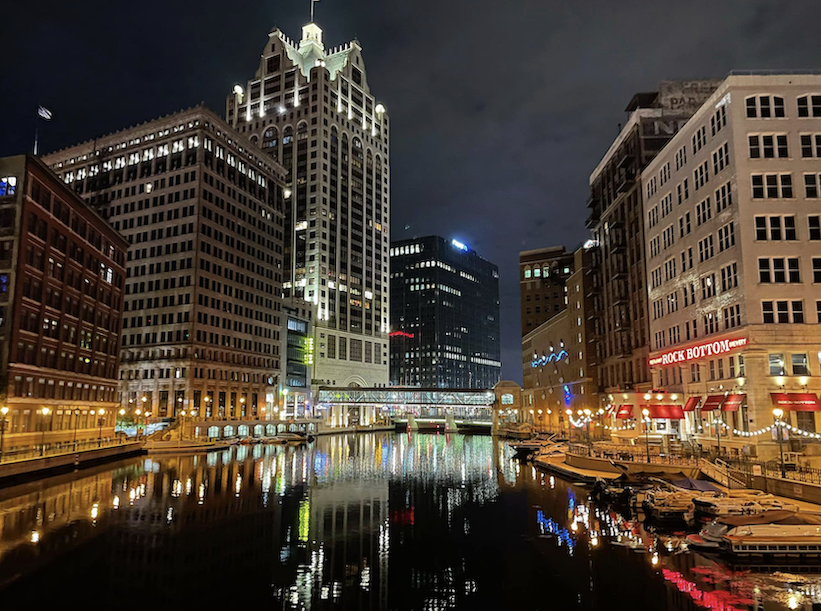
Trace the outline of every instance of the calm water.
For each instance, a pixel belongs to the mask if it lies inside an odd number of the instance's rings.
[[[385,433],[323,437],[307,448],[271,446],[240,447],[199,457],[144,457],[0,491],[0,609],[10,605],[59,603],[69,609],[104,605],[122,609],[214,607],[247,603],[266,609],[438,610],[443,609],[601,610],[648,609],[665,611],[699,609],[744,610],[821,609],[821,577],[812,574],[792,575],[761,567],[729,567],[691,553],[678,553],[678,536],[648,534],[640,525],[613,512],[598,510],[588,501],[586,491],[512,461],[508,447],[489,437]]]

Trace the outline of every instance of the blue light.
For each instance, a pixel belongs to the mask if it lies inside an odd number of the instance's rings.
[[[468,247],[463,243],[455,239],[453,239],[451,243],[453,247],[466,252],[468,251]]]
[[[548,355],[533,359],[531,362],[531,367],[534,368],[542,366],[554,361],[558,362],[558,361],[568,357],[567,351],[563,350],[557,353],[552,353]]]

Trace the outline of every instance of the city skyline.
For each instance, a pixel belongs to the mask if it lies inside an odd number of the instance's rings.
[[[723,78],[731,69],[800,67],[815,64],[818,47],[809,29],[821,7],[777,6],[760,2],[730,2],[717,7],[654,6],[635,11],[603,4],[568,8],[525,2],[506,10],[488,3],[469,13],[458,6],[381,6],[378,12],[366,1],[343,4],[324,2],[317,6],[316,22],[325,29],[331,46],[356,38],[362,42],[370,79],[377,84],[394,123],[392,240],[435,233],[460,238],[500,265],[503,378],[520,380],[519,309],[516,269],[518,251],[562,244],[571,249],[588,236],[584,226],[587,179],[624,115],[618,112],[635,91],[648,90],[664,78]],[[16,119],[5,135],[1,155],[31,150],[39,103],[55,113],[40,138],[46,152],[205,101],[219,111],[226,91],[247,79],[248,59],[259,54],[259,42],[273,26],[294,34],[310,19],[304,2],[281,9],[260,3],[228,18],[207,6],[195,16],[169,6],[145,5],[146,14],[161,9],[166,16],[152,38],[164,40],[165,51],[158,55],[142,44],[123,44],[142,36],[142,19],[128,20],[107,8],[77,15],[58,4],[37,5],[40,17],[27,16],[33,8],[15,5],[11,19],[24,25],[5,38],[21,58],[13,68],[20,92],[0,102],[4,116]],[[500,49],[514,41],[531,61],[512,64]],[[485,87],[490,75],[506,72],[506,88]],[[467,48],[475,58],[471,62],[439,60]],[[66,50],[67,60],[56,62],[44,54],[57,46]],[[66,96],[80,84],[89,96]],[[523,24],[546,23],[531,35]],[[212,43],[220,35],[233,42],[231,46]],[[487,44],[488,37],[496,35],[504,42]],[[679,22],[675,30],[656,25]]]

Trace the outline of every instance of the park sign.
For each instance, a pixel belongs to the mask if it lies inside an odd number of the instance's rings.
[[[736,349],[746,346],[748,342],[748,338],[732,338],[707,342],[684,348],[671,350],[649,358],[648,361],[650,367],[670,365],[687,362],[724,354]]]

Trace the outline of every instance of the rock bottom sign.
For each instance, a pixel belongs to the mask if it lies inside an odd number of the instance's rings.
[[[680,349],[672,350],[649,358],[648,362],[651,367],[661,365],[668,365],[696,360],[708,357],[724,354],[733,350],[746,346],[748,341],[748,338],[732,338],[730,339],[718,340]]]

